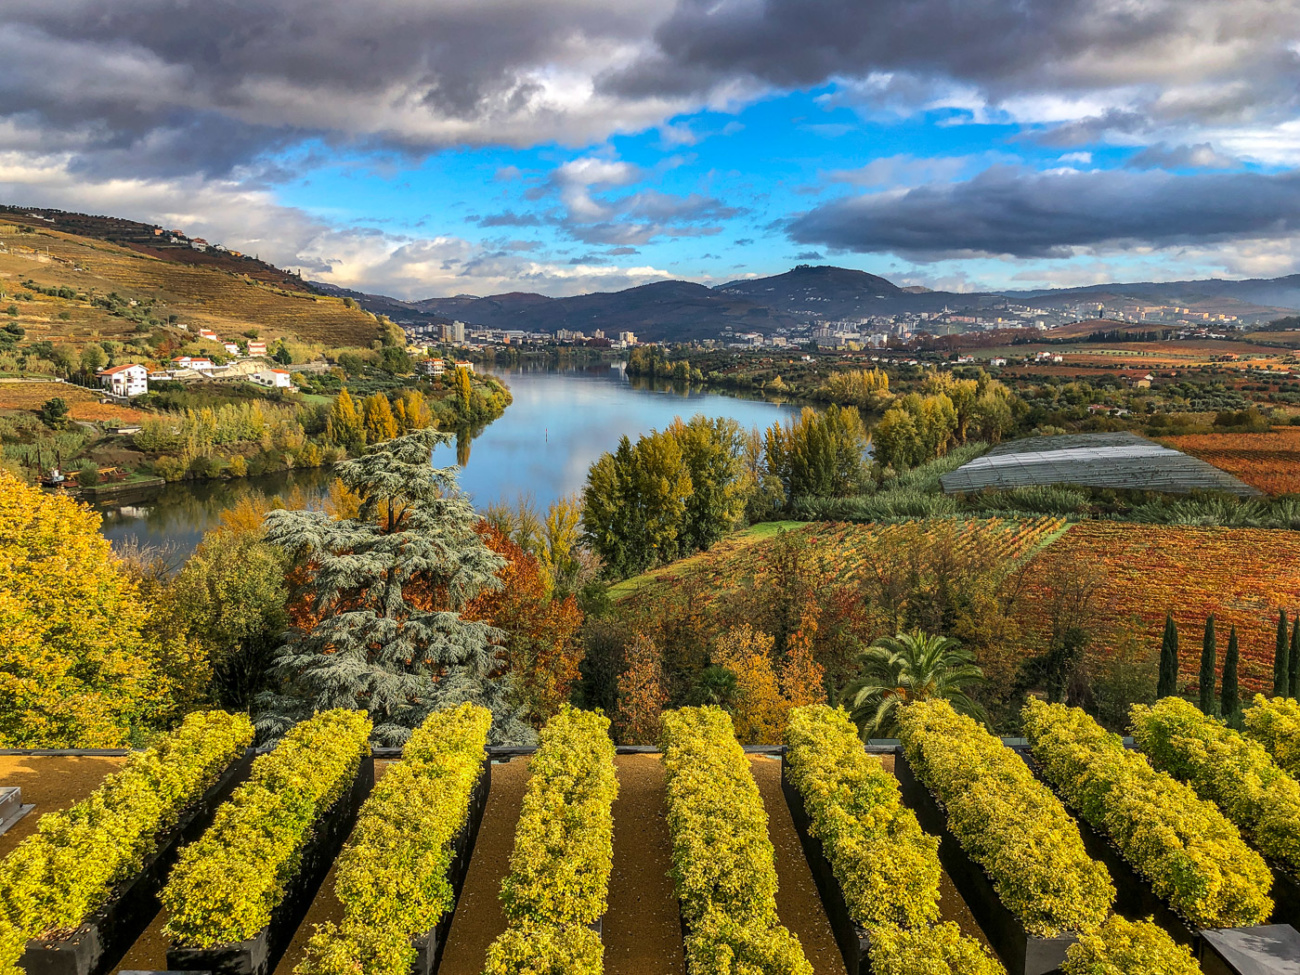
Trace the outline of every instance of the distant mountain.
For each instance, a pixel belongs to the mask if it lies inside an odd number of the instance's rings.
[[[1274,279],[1224,280],[1214,279],[1161,282],[1112,283],[1068,289],[1049,289],[1006,293],[1009,297],[1038,299],[1045,298],[1053,304],[1092,299],[1103,300],[1108,296],[1143,300],[1156,304],[1174,303],[1188,305],[1226,300],[1265,309],[1300,309],[1300,273]]]

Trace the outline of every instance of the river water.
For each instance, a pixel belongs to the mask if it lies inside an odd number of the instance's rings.
[[[687,419],[696,414],[733,418],[746,427],[766,427],[798,411],[796,406],[733,397],[628,379],[619,363],[557,370],[541,366],[485,368],[510,386],[514,403],[470,441],[439,447],[434,456],[436,466],[452,466],[463,461],[458,482],[480,508],[499,499],[512,502],[527,496],[542,510],[556,498],[581,490],[589,467],[604,452],[613,450],[623,434],[631,438],[668,425],[677,416]],[[250,491],[270,496],[299,489],[310,498],[320,496],[334,476],[329,470],[305,470],[259,478],[220,482],[178,482],[144,497],[102,504],[104,534],[117,546],[133,543],[167,546],[175,559],[184,558],[225,510]]]

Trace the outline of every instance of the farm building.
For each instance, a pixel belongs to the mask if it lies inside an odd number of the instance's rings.
[[[1033,437],[1002,444],[941,478],[944,492],[950,494],[1038,485],[1067,485],[1124,490],[1145,490],[1187,494],[1193,491],[1216,491],[1251,497],[1260,496],[1260,491],[1203,461],[1128,432],[1105,433]]]

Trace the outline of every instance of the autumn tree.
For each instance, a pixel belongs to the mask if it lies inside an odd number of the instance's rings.
[[[359,452],[365,443],[364,421],[346,387],[340,393],[334,400],[326,420],[326,437],[332,443],[343,447],[353,453]]]
[[[459,407],[462,417],[466,417],[470,414],[473,389],[468,368],[454,367],[453,388],[456,394]]]
[[[494,740],[514,740],[528,731],[514,717],[502,674],[501,632],[484,623],[463,618],[462,611],[478,594],[501,585],[495,576],[506,564],[474,530],[478,520],[468,500],[457,489],[454,469],[433,469],[430,459],[432,449],[450,437],[426,430],[370,447],[362,457],[339,465],[337,473],[346,488],[360,496],[357,518],[332,520],[324,511],[272,511],[267,516],[267,541],[284,549],[292,559],[294,625],[275,662],[283,687],[261,698],[260,731],[275,737],[302,715],[338,707],[366,709],[372,716],[377,741],[400,745],[433,709],[469,701],[494,710]],[[423,608],[410,597],[439,591],[443,608]]]
[[[802,497],[839,497],[859,493],[866,475],[866,450],[871,440],[856,408],[832,406],[820,413],[808,408],[784,425],[775,424],[767,431],[765,439],[765,461],[768,472],[782,484],[787,500]]]
[[[146,604],[99,531],[100,515],[66,497],[45,494],[0,470],[0,741],[5,747],[54,748],[120,747],[129,743],[134,729],[143,729],[156,721],[164,710],[166,685],[141,632],[147,617]]]
[[[398,425],[393,415],[389,401],[383,393],[377,393],[364,400],[364,426],[367,443],[376,444],[395,438],[398,434]]]
[[[660,654],[653,641],[639,632],[625,652],[626,668],[618,678],[618,708],[616,724],[619,741],[624,744],[655,744],[658,740],[663,709],[668,700]]]
[[[794,707],[825,703],[824,668],[816,661],[814,646],[818,625],[819,606],[812,598],[806,605],[798,628],[788,637],[780,674],[780,683],[784,698]]]
[[[773,659],[774,638],[745,624],[730,630],[714,643],[713,662],[736,675],[739,696],[732,714],[737,737],[746,744],[775,744],[782,740],[790,703],[782,694]]]

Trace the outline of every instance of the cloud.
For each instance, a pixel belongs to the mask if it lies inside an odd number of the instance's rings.
[[[875,159],[861,167],[849,170],[836,170],[827,175],[833,181],[866,187],[909,185],[955,178],[971,164],[971,156],[919,158],[910,154],[898,154]]]
[[[511,227],[540,226],[543,221],[538,215],[529,213],[518,213],[508,210],[500,213],[484,216],[478,219],[478,225],[485,227]]]
[[[816,260],[824,260],[823,254],[818,251],[802,251],[795,255],[795,260],[803,261]]]
[[[791,220],[787,229],[792,241],[858,252],[891,252],[921,260],[980,255],[1006,255],[1023,258],[1066,257],[1088,248],[1161,248],[1225,244],[1247,240],[1283,240],[1300,234],[1300,171],[1270,175],[1251,173],[1174,175],[1160,170],[1032,173],[1002,165],[988,169],[969,181],[863,195],[829,202]]]
[[[1171,146],[1165,143],[1160,143],[1142,150],[1129,159],[1125,165],[1131,168],[1142,169],[1154,168],[1167,169],[1197,168],[1202,169],[1234,169],[1240,165],[1239,161],[1216,151],[1209,143]]]

